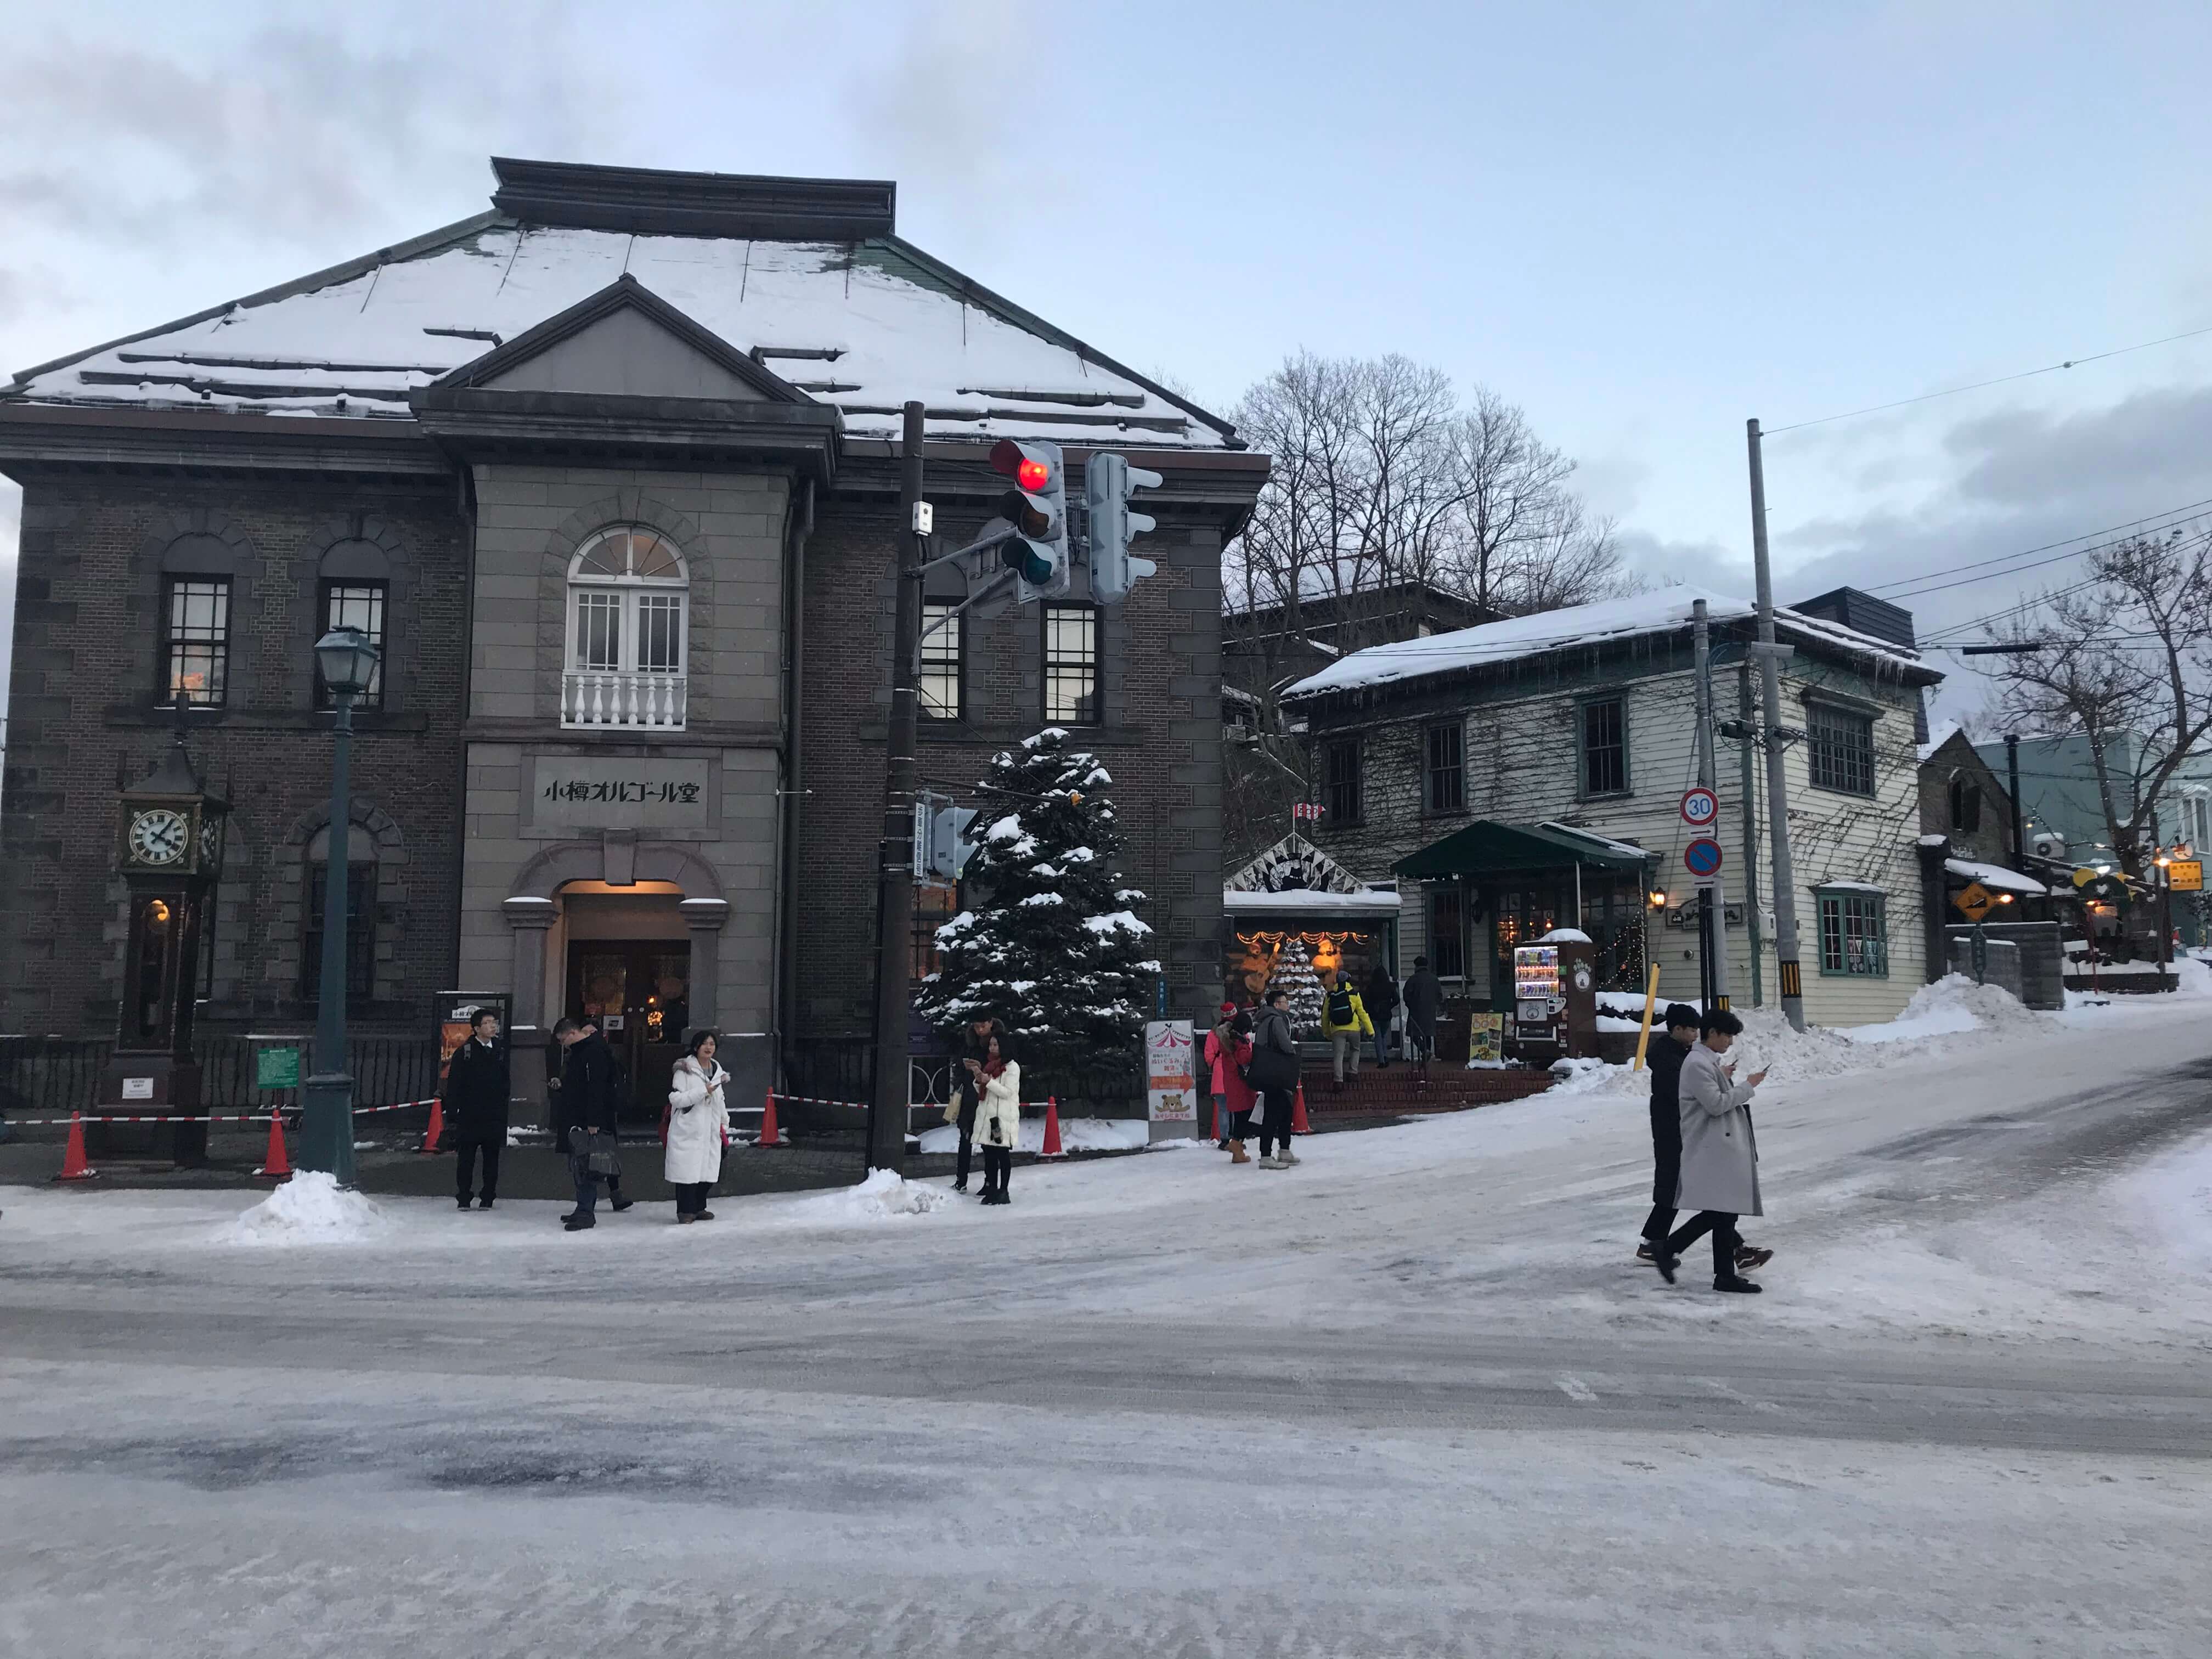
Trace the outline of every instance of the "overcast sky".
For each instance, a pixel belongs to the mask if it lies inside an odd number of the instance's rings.
[[[0,364],[14,371],[435,227],[485,206],[490,153],[707,170],[895,178],[902,232],[981,281],[1220,408],[1292,351],[1407,354],[1523,404],[1650,572],[1749,590],[1743,420],[1779,427],[2212,326],[2212,13],[2201,2],[2098,9],[2027,3],[1547,5],[1131,4],[399,6],[326,22],[327,8],[76,3],[11,21],[0,125]],[[1981,391],[1778,436],[1768,447],[1771,517],[1784,601],[1847,581],[1875,587],[2212,499],[2212,333]],[[1929,629],[1996,610],[2064,564],[1906,599]],[[13,564],[15,494],[0,485],[0,556]]]

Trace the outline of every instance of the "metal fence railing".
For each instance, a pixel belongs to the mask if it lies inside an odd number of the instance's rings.
[[[0,1036],[0,1112],[26,1115],[52,1115],[92,1109],[98,1102],[100,1079],[115,1047],[112,1038]],[[253,1109],[295,1103],[295,1090],[258,1088],[257,1054],[262,1049],[289,1047],[300,1048],[302,1075],[312,1069],[313,1042],[307,1036],[210,1034],[196,1040],[193,1051],[202,1067],[201,1105],[212,1109]],[[379,1105],[425,1098],[435,1091],[438,1054],[434,1041],[424,1036],[362,1033],[349,1039],[348,1048],[357,1104]]]

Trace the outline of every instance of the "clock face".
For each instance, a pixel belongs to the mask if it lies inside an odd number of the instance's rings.
[[[204,870],[210,872],[220,870],[226,820],[220,817],[210,817],[204,820],[201,830],[201,863]]]
[[[149,866],[167,866],[179,861],[187,851],[190,827],[184,815],[172,809],[159,806],[138,812],[131,822],[126,842],[134,859]]]

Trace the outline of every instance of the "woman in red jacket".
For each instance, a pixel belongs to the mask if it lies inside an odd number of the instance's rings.
[[[1239,1011],[1232,1002],[1221,1004],[1217,1022],[1205,1041],[1204,1057],[1211,1069],[1211,1091],[1215,1099],[1215,1122],[1218,1149],[1230,1152],[1236,1164],[1250,1162],[1243,1145],[1256,1097],[1240,1073],[1242,1066],[1249,1060],[1252,1051],[1252,1023],[1249,1014]]]

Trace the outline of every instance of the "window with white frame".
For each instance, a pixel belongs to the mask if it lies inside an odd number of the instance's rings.
[[[570,726],[679,726],[684,723],[689,574],[682,554],[671,541],[648,527],[631,525],[601,530],[584,544],[571,562],[568,578],[568,650],[563,692],[563,724]]]

